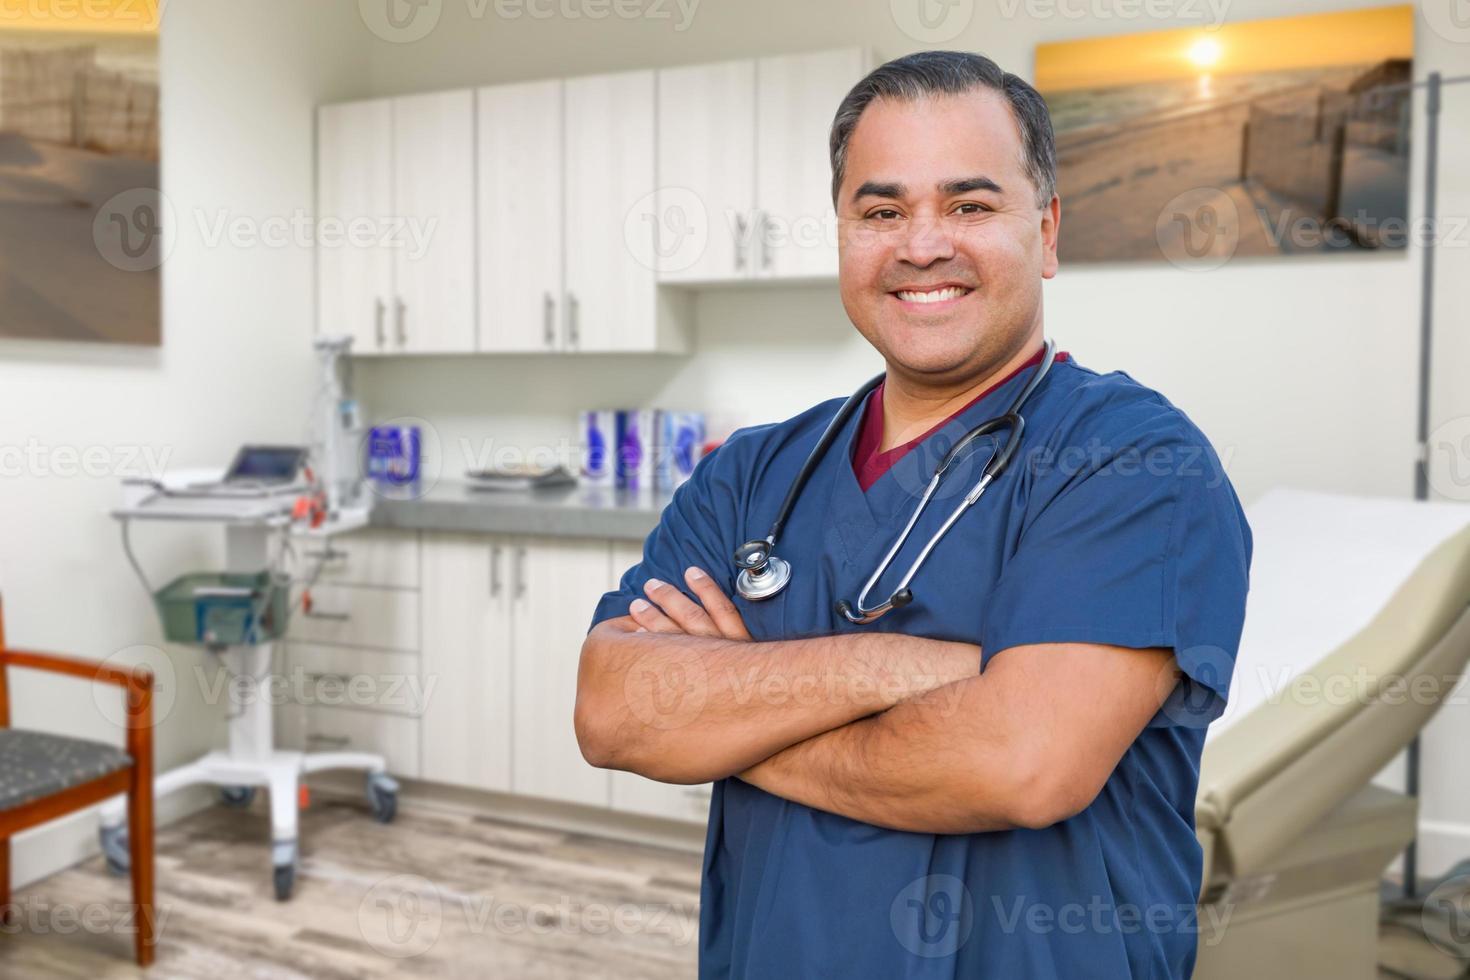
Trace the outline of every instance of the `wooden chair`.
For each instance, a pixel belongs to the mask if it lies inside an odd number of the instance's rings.
[[[14,834],[122,793],[127,793],[133,903],[136,911],[135,954],[138,965],[148,967],[155,958],[152,696],[153,677],[146,669],[123,670],[93,662],[52,654],[7,648],[4,637],[3,609],[0,605],[0,922],[6,922],[13,909],[10,900],[10,839]],[[120,686],[125,693],[127,726],[125,752],[105,743],[10,728],[7,671],[11,667],[31,668]]]

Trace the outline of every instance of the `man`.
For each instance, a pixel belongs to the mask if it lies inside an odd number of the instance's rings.
[[[1026,422],[1014,461],[940,539],[911,583],[914,601],[861,626],[833,608],[856,597],[899,535],[941,457],[980,422],[1002,414],[1039,367],[1043,348],[1042,281],[1055,275],[1060,216],[1050,119],[1035,89],[975,54],[927,51],[886,64],[858,84],[839,108],[831,134],[834,198],[840,222],[842,300],[854,325],[886,360],[886,379],[841,431],[805,486],[774,550],[794,569],[789,586],[773,597],[750,601],[737,595],[731,555],[742,542],[765,535],[791,482],[842,400],[827,401],[789,420],[737,431],[673,497],[637,564],[599,604],[582,653],[575,724],[589,762],[674,783],[714,782],[701,890],[701,977],[981,978],[1188,977],[1194,964],[1201,855],[1192,824],[1204,728],[1223,709],[1242,621],[1252,539],[1237,500],[1203,434],[1165,398],[1120,372],[1100,376],[1060,354],[1020,412]],[[1005,427],[966,446],[867,602],[885,598],[1008,436]]]

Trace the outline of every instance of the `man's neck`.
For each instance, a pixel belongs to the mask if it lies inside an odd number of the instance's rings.
[[[984,370],[980,376],[950,384],[932,384],[918,383],[894,371],[890,365],[883,387],[883,436],[878,452],[886,451],[923,435],[936,425],[949,418],[987,389],[1022,366],[1042,349],[1042,341],[1038,336],[1027,339],[1020,349],[997,366]]]

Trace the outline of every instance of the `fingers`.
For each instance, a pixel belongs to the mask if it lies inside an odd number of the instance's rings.
[[[663,615],[685,633],[702,636],[719,637],[723,634],[701,605],[687,597],[676,587],[657,579],[649,579],[644,586],[645,593],[652,602],[661,609]]]
[[[629,607],[630,616],[640,631],[667,633],[681,633],[686,632],[678,624],[662,612],[660,608],[641,598],[633,600]]]
[[[692,566],[685,571],[685,581],[701,602],[705,612],[717,628],[722,636],[728,639],[751,640],[750,635],[737,608],[710,576],[697,567]]]

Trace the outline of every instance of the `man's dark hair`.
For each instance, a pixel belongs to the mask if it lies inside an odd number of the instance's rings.
[[[1056,171],[1054,135],[1049,113],[1043,97],[1026,81],[1001,69],[993,60],[979,54],[955,51],[922,51],[893,60],[873,70],[850,91],[838,108],[829,137],[833,200],[835,205],[845,174],[849,141],[865,108],[877,98],[914,101],[933,95],[958,95],[984,88],[1002,93],[1008,101],[1019,128],[1023,149],[1023,167],[1037,191],[1038,207],[1044,207],[1055,193]]]

